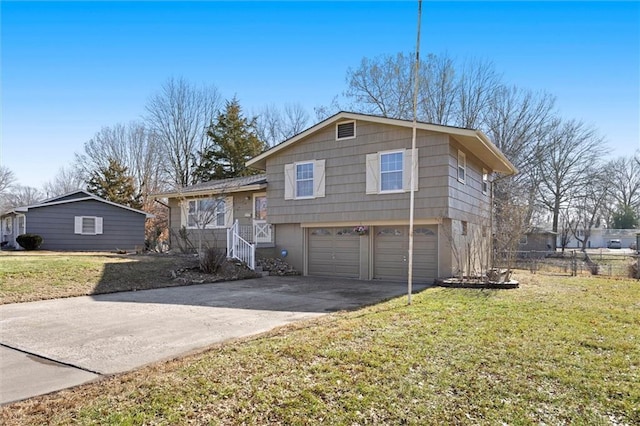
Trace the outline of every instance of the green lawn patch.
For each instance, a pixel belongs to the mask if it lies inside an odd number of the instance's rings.
[[[316,320],[288,326],[258,337],[223,344],[196,355],[156,365],[77,388],[2,407],[0,419],[4,424],[330,424],[487,424],[640,424],[640,282],[628,279],[610,280],[597,277],[554,277],[516,273],[522,288],[514,290],[482,290],[432,288],[414,296],[411,307],[403,297],[360,310],[329,315]]]
[[[185,258],[170,256],[121,255],[105,253],[72,253],[32,251],[34,252],[0,252],[0,304],[33,301],[38,300],[150,288],[182,284],[173,280],[170,271],[184,264]]]

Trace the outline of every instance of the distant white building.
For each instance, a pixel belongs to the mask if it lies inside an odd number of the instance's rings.
[[[628,248],[635,244],[637,234],[640,233],[640,229],[618,229],[592,228],[586,247],[589,248],[607,248],[610,240],[620,240],[622,248]],[[581,248],[582,246],[580,242],[570,233],[567,248]],[[561,236],[558,234],[557,241],[557,246],[561,248]],[[584,230],[578,230],[578,234],[581,239],[584,234]]]

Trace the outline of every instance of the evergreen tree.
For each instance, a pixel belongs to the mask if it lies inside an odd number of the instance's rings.
[[[141,209],[142,205],[139,194],[136,194],[134,182],[132,176],[128,175],[128,169],[118,161],[116,159],[110,158],[106,167],[101,167],[91,172],[87,187],[87,191],[107,200],[134,208]]]
[[[209,128],[207,133],[210,143],[203,151],[199,152],[199,164],[195,167],[194,180],[198,182],[252,175],[258,172],[245,166],[245,162],[265,151],[266,145],[257,135],[255,118],[250,120],[243,116],[238,99],[234,98],[226,103],[224,112],[219,113],[215,122]]]
[[[639,220],[638,216],[634,210],[631,206],[626,205],[620,207],[618,211],[614,212],[612,217],[613,221],[612,228],[615,229],[635,229],[638,225]]]

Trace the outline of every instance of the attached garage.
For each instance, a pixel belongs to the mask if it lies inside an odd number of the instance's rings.
[[[354,232],[352,228],[309,228],[308,249],[308,274],[322,276],[335,276],[349,278],[359,278],[360,272],[360,236]]]
[[[408,244],[409,226],[381,226],[374,228],[374,279],[397,281],[406,280],[408,276]],[[413,281],[418,282],[431,282],[438,277],[438,256],[437,225],[415,225],[414,233]]]

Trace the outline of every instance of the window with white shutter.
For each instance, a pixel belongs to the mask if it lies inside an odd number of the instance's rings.
[[[285,176],[285,199],[309,199],[325,197],[325,160],[314,160],[311,161],[286,164],[284,168]]]
[[[409,149],[403,150],[379,152],[366,155],[366,163],[365,167],[366,179],[366,194],[374,194],[400,192],[406,192],[411,190],[411,170],[412,164],[415,168],[415,180],[413,183],[414,190],[418,190],[418,162],[417,160],[418,150],[413,151]],[[417,157],[414,165],[413,158],[414,153]]]
[[[83,216],[75,216],[74,219],[74,233],[82,235],[98,235],[103,233],[103,217]]]

